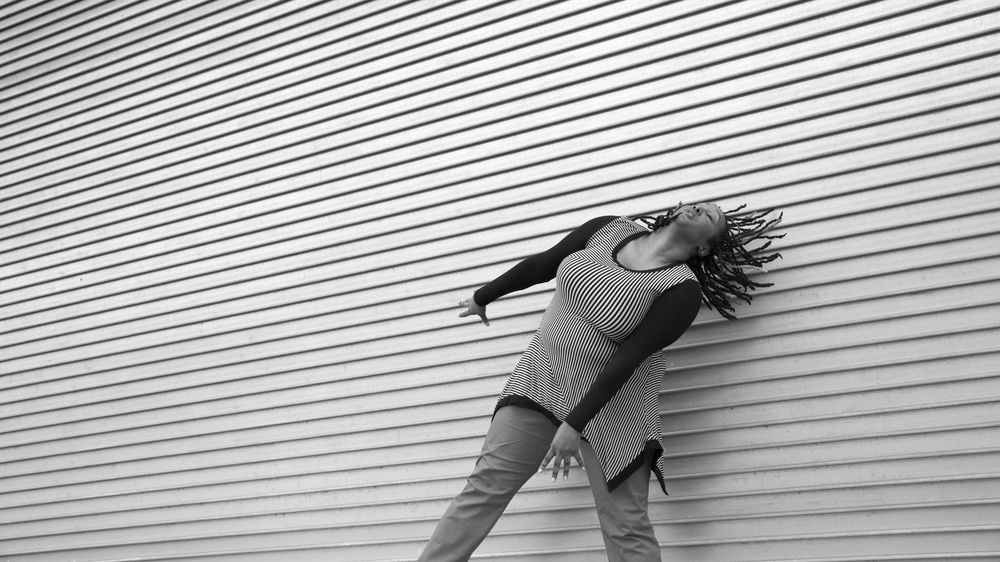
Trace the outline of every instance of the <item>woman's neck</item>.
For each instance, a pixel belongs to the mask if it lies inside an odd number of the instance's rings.
[[[696,249],[689,243],[680,239],[677,231],[669,224],[651,233],[638,239],[637,252],[640,257],[649,262],[668,264],[679,264],[685,262],[696,253]]]

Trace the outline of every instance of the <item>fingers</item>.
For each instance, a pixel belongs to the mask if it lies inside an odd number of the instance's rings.
[[[563,472],[563,480],[569,479],[568,478],[570,467],[571,456],[564,456],[559,459],[557,459],[557,463],[553,466],[552,477],[554,483],[557,479],[558,473],[561,465]]]
[[[563,458],[560,454],[556,453],[554,449],[550,448],[540,465],[539,472],[544,472],[550,461],[554,459],[552,480],[555,481],[560,464]]]
[[[553,461],[551,477],[553,482],[557,481],[559,470],[562,469],[564,480],[568,479],[571,466],[571,460],[575,458],[582,469],[583,467],[582,458],[579,451],[575,451],[570,454],[560,454],[550,449],[543,460],[538,472],[544,472],[550,461]]]
[[[554,451],[550,447],[550,449],[544,458],[539,468],[539,472],[542,472],[548,464],[554,455]]]
[[[466,317],[474,313],[469,299],[464,299],[458,302],[458,306],[466,309],[458,314],[459,317]],[[485,313],[485,309],[479,309],[481,311],[475,312],[481,319],[484,325],[489,326],[490,322]]]

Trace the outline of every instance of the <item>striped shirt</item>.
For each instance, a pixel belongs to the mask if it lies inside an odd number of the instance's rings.
[[[617,253],[627,242],[650,233],[648,229],[626,217],[605,216],[589,220],[548,251],[530,257],[474,293],[475,301],[483,306],[507,293],[555,278],[558,285],[538,328],[499,395],[493,414],[507,403],[539,410],[558,426],[564,421],[576,429],[594,447],[610,492],[647,461],[666,494],[658,399],[665,366],[661,352],[690,326],[700,307],[701,294],[695,273],[685,264],[635,271],[619,263]]]

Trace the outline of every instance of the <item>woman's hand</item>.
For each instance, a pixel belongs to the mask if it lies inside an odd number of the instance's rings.
[[[579,447],[580,433],[567,423],[563,422],[558,429],[553,439],[548,452],[542,462],[539,471],[544,471],[550,460],[554,460],[552,478],[555,482],[560,466],[563,466],[563,478],[567,479],[570,469],[571,459],[575,458],[579,466],[583,467],[583,462]]]
[[[470,297],[469,299],[466,299],[459,302],[459,307],[464,307],[468,308],[457,316],[461,317],[465,317],[473,314],[478,315],[486,326],[489,326],[489,321],[486,315],[485,308],[486,307],[480,306],[476,303],[474,298]]]

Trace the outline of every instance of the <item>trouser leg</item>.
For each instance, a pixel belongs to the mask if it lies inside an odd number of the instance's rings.
[[[556,432],[554,424],[540,412],[518,406],[508,405],[499,409],[491,423],[480,455],[464,489],[456,496],[442,517],[417,562],[437,562],[466,561],[488,534],[514,495],[529,478],[537,472]]]
[[[609,562],[661,562],[659,546],[649,519],[647,506],[650,474],[650,468],[648,462],[638,469],[612,492],[608,492],[598,459],[591,445],[581,439],[581,451],[596,505]]]

